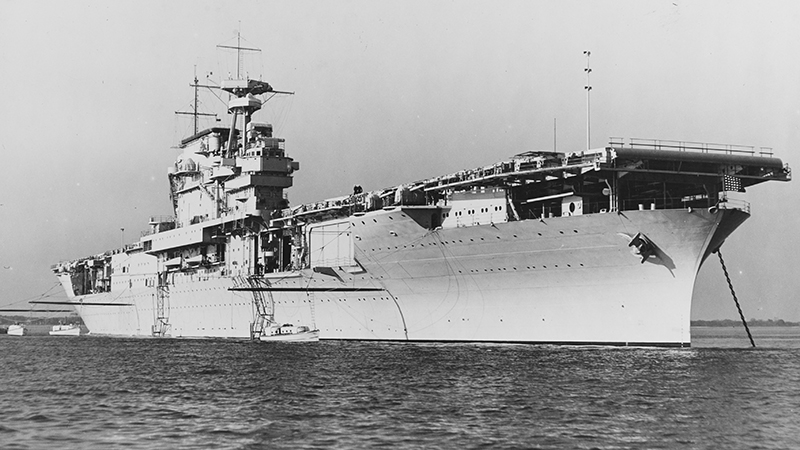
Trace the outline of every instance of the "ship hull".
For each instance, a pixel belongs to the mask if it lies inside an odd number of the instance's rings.
[[[80,336],[80,327],[76,326],[72,327],[66,326],[54,326],[52,330],[48,332],[50,336]]]
[[[28,334],[28,333],[27,329],[23,326],[19,325],[10,325],[7,330],[7,334],[13,336],[23,336]]]
[[[374,213],[368,221],[350,217],[358,269],[337,267],[269,275],[262,293],[274,304],[274,319],[283,322],[317,325],[320,339],[455,342],[502,342],[607,345],[690,346],[690,318],[693,287],[701,264],[749,214],[738,210],[664,210],[630,211],[431,230],[421,227],[402,208]],[[77,297],[77,309],[92,334],[134,336],[207,337],[249,339],[257,316],[253,290],[242,289],[233,277],[186,276],[171,286],[159,309],[157,289],[148,287]],[[651,255],[635,254],[630,242],[643,234],[652,245]],[[168,324],[155,333],[159,319]]]
[[[279,335],[265,336],[260,336],[260,341],[265,342],[315,342],[319,340],[319,332],[315,330],[292,334]]]

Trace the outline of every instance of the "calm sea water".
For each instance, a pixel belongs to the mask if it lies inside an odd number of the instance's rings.
[[[561,347],[518,345],[347,343],[268,344],[203,340],[118,339],[96,337],[0,336],[0,448],[6,449],[305,448],[596,448],[777,449],[800,448],[800,328],[755,328],[757,348],[751,350],[743,330],[727,328],[695,329],[693,349]]]

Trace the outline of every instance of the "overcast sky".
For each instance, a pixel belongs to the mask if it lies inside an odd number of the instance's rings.
[[[217,82],[235,69],[231,52],[215,48],[219,44],[234,45],[239,28],[247,46],[264,49],[246,60],[248,73],[296,96],[273,99],[255,119],[273,123],[289,154],[302,165],[288,194],[292,205],[350,193],[356,183],[369,190],[484,165],[526,150],[553,148],[555,118],[559,151],[582,150],[586,143],[585,50],[592,50],[592,145],[600,148],[612,137],[632,137],[767,146],[794,169],[800,166],[800,2],[790,1],[396,1],[62,1],[0,0],[0,239],[0,307],[39,297],[57,283],[49,267],[59,261],[92,255],[137,240],[151,215],[171,215],[166,169],[178,154],[172,147],[191,132],[191,120],[173,113],[191,108],[193,74]],[[800,219],[800,181],[765,183],[748,190],[753,215],[722,247],[737,293],[748,318],[800,320],[798,260]],[[694,296],[693,319],[738,318],[718,261],[714,257],[701,268]],[[224,105],[211,94],[202,93],[203,110],[224,113]]]

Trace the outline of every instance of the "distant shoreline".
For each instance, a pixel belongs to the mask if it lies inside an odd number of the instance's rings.
[[[9,324],[16,322],[26,323],[31,331],[35,330],[34,334],[45,334],[50,328],[50,326],[61,323],[74,323],[82,326],[84,333],[88,332],[81,319],[77,316],[73,316],[46,318],[39,318],[31,320],[23,316],[4,316],[0,317],[0,334],[5,334]],[[800,327],[800,322],[786,321],[782,319],[770,319],[766,320],[760,319],[752,319],[747,321],[749,327]],[[693,327],[742,327],[741,320],[725,319],[723,320],[692,320],[690,324]]]
[[[739,320],[726,319],[724,320],[691,320],[691,326],[696,327],[738,327],[742,326],[742,322]],[[789,327],[800,326],[800,322],[796,322],[786,321],[782,319],[773,320],[773,319],[766,320],[760,319],[752,319],[747,321],[748,326],[759,327]]]

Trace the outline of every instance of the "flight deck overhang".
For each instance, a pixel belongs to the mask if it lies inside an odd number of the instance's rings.
[[[718,178],[724,176],[732,176],[741,180],[744,186],[749,186],[766,181],[791,181],[791,170],[778,158],[743,152],[711,152],[632,148],[610,147],[609,150],[615,163],[604,168],[606,170],[629,173],[639,173],[643,176],[688,176]]]
[[[784,166],[780,159],[772,157],[716,153],[711,153],[680,151],[658,150],[623,148],[612,148],[611,149],[615,154],[616,158],[691,162],[730,165],[753,166],[761,167],[769,169],[782,169]]]

